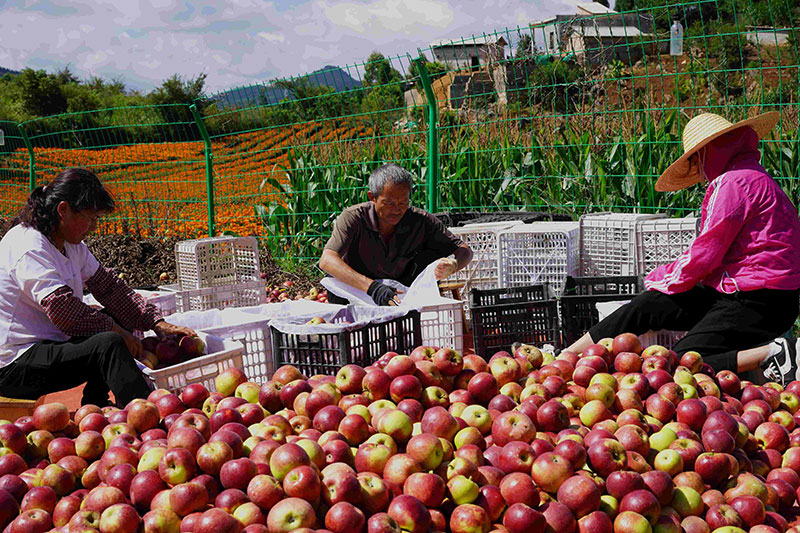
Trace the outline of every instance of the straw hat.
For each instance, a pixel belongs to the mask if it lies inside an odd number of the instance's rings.
[[[733,123],[719,115],[711,113],[703,113],[692,118],[685,127],[682,138],[684,151],[683,155],[672,164],[668,168],[659,178],[655,186],[656,191],[676,191],[690,186],[701,181],[702,177],[697,168],[691,166],[688,158],[716,138],[740,127],[749,126],[753,128],[760,139],[764,138],[776,125],[780,117],[780,112],[774,111],[759,115],[755,117]]]

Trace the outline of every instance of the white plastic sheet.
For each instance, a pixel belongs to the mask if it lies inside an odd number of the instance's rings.
[[[394,280],[378,280],[392,287],[401,291],[398,296],[401,302],[400,308],[407,310],[419,310],[427,306],[451,303],[451,300],[442,297],[439,292],[438,283],[435,277],[435,271],[438,261],[427,266],[425,270],[417,276],[409,288]],[[345,298],[352,304],[363,306],[377,307],[373,300],[366,293],[332,277],[328,277],[321,280],[321,284],[330,292],[340,297]]]
[[[178,313],[165,317],[166,322],[191,328],[196,330],[205,329],[221,326],[232,326],[257,321],[278,319],[295,316],[320,316],[324,317],[326,314],[335,313],[344,308],[344,306],[305,300],[292,300],[279,303],[265,304],[254,306],[219,310],[215,309],[203,311],[191,311],[183,313]]]

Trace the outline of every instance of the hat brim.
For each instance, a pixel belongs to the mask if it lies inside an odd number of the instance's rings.
[[[700,142],[670,165],[657,181],[655,185],[655,190],[661,192],[678,191],[700,182],[697,175],[687,175],[682,169],[689,157],[718,137],[736,129],[747,126],[752,127],[757,134],[759,139],[763,139],[773,129],[780,119],[780,112],[772,111],[735,123],[728,127],[713,133]]]

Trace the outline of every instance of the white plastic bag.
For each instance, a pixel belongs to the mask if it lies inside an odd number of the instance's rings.
[[[442,297],[439,292],[438,283],[435,277],[435,270],[438,260],[427,266],[425,270],[417,276],[410,287],[406,287],[395,280],[378,280],[400,291],[397,295],[401,302],[400,308],[418,310],[430,305],[438,305],[451,302],[451,300]],[[321,284],[330,292],[340,297],[346,298],[351,304],[374,307],[377,306],[369,295],[365,292],[355,288],[335,278],[328,277],[321,280]]]

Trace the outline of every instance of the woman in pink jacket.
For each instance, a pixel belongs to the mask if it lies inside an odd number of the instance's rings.
[[[726,369],[738,372],[762,368],[767,379],[783,384],[798,379],[797,343],[787,335],[798,315],[800,294],[800,223],[797,210],[785,193],[760,164],[759,139],[767,135],[781,117],[777,111],[733,124],[718,115],[705,113],[691,119],[683,132],[684,154],[657,180],[656,191],[675,191],[703,182],[707,188],[702,207],[700,232],[690,247],[671,264],[659,267],[645,279],[646,290],[598,324],[567,349],[580,352],[592,342],[624,332],[642,334],[650,330],[689,330],[674,348],[678,355],[695,350],[717,371]]]

